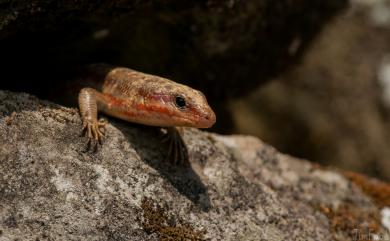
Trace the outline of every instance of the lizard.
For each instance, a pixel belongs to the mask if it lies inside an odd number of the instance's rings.
[[[181,138],[179,128],[185,127],[206,128],[211,127],[216,121],[216,115],[208,103],[203,93],[190,87],[159,76],[148,74],[127,68],[98,64],[92,65],[88,68],[94,72],[86,77],[91,79],[92,86],[88,86],[81,89],[78,95],[78,102],[83,125],[82,130],[88,138],[88,143],[94,142],[101,144],[105,133],[105,126],[107,122],[103,120],[98,120],[98,112],[130,122],[152,126],[165,128],[167,132],[167,138],[164,140],[170,140],[168,157],[172,155],[175,163],[183,160],[178,160],[178,158],[183,159],[183,147],[184,143]]]

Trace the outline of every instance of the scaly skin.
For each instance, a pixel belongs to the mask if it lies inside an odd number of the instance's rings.
[[[83,122],[83,127],[86,131],[90,142],[93,139],[100,144],[104,134],[104,129],[105,123],[97,119],[98,112],[102,112],[106,114],[126,121],[153,126],[158,126],[167,128],[167,132],[171,137],[170,155],[173,154],[175,163],[178,158],[183,159],[182,149],[184,142],[176,140],[181,137],[175,127],[185,127],[208,128],[212,126],[216,121],[216,117],[213,111],[208,104],[204,95],[200,92],[189,87],[158,76],[150,75],[126,68],[118,67],[110,67],[102,65],[97,65],[93,68],[104,68],[105,70],[99,69],[101,76],[95,74],[94,84],[101,83],[98,89],[88,88],[81,89],[79,96],[79,106]]]

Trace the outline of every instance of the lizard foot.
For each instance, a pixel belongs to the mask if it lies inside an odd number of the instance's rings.
[[[105,127],[107,123],[107,121],[103,119],[98,120],[100,121],[95,120],[95,121],[88,120],[84,120],[83,123],[83,134],[88,136],[88,146],[90,146],[93,140],[95,143],[95,148],[96,148],[98,144],[102,145],[102,141],[105,133]]]
[[[170,128],[166,128],[166,132],[162,142],[167,142],[169,143],[169,147],[167,159],[168,159],[174,164],[183,165],[187,163],[188,163],[188,151],[182,138],[179,131],[176,128],[172,127],[168,127]]]

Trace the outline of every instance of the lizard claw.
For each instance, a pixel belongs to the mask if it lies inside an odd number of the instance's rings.
[[[174,164],[182,165],[188,162],[188,151],[182,138],[180,135],[179,131],[175,128],[167,128],[167,132],[162,140],[162,142],[169,142],[169,146],[167,159],[168,159]]]
[[[102,145],[102,141],[105,134],[105,125],[108,123],[104,120],[102,119],[98,121],[89,120],[85,120],[83,123],[83,133],[85,133],[87,135],[88,139],[88,144],[89,146],[92,142],[93,140],[95,143],[95,148],[98,144]]]

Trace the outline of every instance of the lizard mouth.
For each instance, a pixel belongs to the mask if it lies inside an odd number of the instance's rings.
[[[209,128],[214,125],[216,121],[216,117],[213,111],[208,111],[208,112],[202,115],[198,115],[194,114],[190,117],[179,117],[186,122],[186,126],[190,127],[201,128]]]
[[[213,126],[215,124],[216,120],[215,114],[213,112],[213,115],[208,115],[203,117],[199,117],[198,125],[197,128],[209,128]]]

